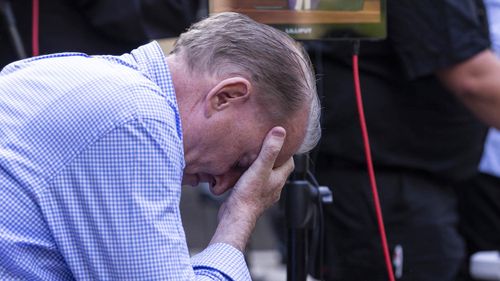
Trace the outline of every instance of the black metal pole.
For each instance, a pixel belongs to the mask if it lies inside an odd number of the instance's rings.
[[[306,238],[304,229],[288,229],[288,237],[287,246],[288,250],[287,263],[287,281],[305,281],[307,276],[307,269],[306,249],[305,238]]]
[[[294,156],[295,165],[295,169],[284,188],[285,215],[287,230],[287,281],[306,281],[307,276],[310,272],[313,276],[321,278],[322,256],[322,231],[323,219],[321,209],[323,204],[328,204],[332,202],[332,193],[328,187],[319,185],[309,171],[308,165],[310,157],[306,154]],[[310,231],[313,224],[319,231],[312,233]],[[315,185],[307,180],[311,179]]]
[[[307,244],[306,233],[308,223],[312,216],[311,205],[311,190],[309,182],[306,180],[308,159],[308,155],[294,155],[295,169],[290,177],[288,182],[284,189],[285,193],[285,213],[287,229],[287,281],[305,281],[307,276]]]

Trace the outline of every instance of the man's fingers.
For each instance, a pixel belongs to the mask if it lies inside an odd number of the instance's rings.
[[[286,132],[283,127],[273,127],[269,132],[266,137],[264,141],[259,155],[254,164],[256,164],[256,168],[261,169],[271,170],[273,167],[277,157],[283,145],[285,140]]]
[[[285,178],[292,173],[295,167],[295,165],[293,157],[292,157],[286,161],[285,164],[282,165],[278,171],[279,172],[286,176],[285,177]]]
[[[294,163],[293,157],[292,157],[286,161],[283,165],[274,169],[274,173],[273,177],[274,177],[272,181],[277,181],[277,184],[281,186],[285,184],[288,177],[293,171],[295,166]]]
[[[259,155],[255,160],[252,165],[248,171],[254,171],[251,173],[262,173],[263,170],[271,171],[278,156],[285,141],[286,132],[283,127],[274,127],[268,132],[260,150]]]

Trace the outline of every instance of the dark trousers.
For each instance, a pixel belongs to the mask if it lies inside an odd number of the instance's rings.
[[[413,172],[378,170],[376,176],[391,255],[398,244],[403,250],[402,276],[398,280],[433,281],[451,281],[456,279],[465,254],[465,246],[462,238],[458,231],[458,217],[456,193],[451,185],[434,179],[427,175]],[[368,176],[365,169],[341,168],[315,171],[321,185],[328,185],[333,191],[333,204],[324,207],[326,229],[325,238],[325,280],[358,281],[369,281],[388,280],[374,208]]]

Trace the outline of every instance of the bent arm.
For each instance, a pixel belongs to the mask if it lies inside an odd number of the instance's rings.
[[[492,127],[500,128],[500,61],[491,50],[485,50],[459,64],[437,72],[438,77],[464,104],[468,108],[482,121]]]
[[[90,275],[94,279],[143,280],[250,280],[243,254],[229,245],[219,244],[207,248],[196,258],[190,259],[180,215],[179,204],[180,199],[182,170],[180,160],[182,156],[176,148],[181,145],[180,140],[170,142],[169,151],[164,151],[166,140],[176,140],[176,132],[162,123],[150,120],[132,120],[121,125],[103,136],[72,161],[70,167],[58,175],[52,187],[55,199],[50,202],[51,211],[54,215],[49,218],[57,244],[76,279],[87,279]]]

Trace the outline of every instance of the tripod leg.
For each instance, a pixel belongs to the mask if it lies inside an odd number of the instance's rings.
[[[17,29],[14,15],[9,0],[0,0],[0,11],[5,20],[9,33],[17,55],[19,59],[23,59],[27,57],[26,53],[21,40],[19,33]]]

